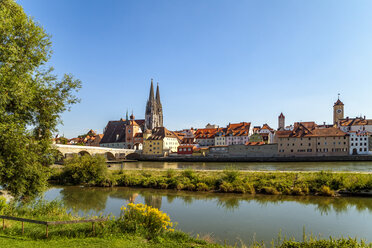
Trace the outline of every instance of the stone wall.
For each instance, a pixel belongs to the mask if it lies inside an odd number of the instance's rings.
[[[278,153],[278,145],[276,144],[266,144],[262,145],[253,145],[249,146],[245,145],[230,145],[228,151],[228,155],[234,157],[276,157]]]

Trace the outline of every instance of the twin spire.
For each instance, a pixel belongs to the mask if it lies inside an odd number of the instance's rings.
[[[151,79],[151,85],[149,97],[149,101],[153,100],[157,100],[155,101],[160,104],[160,96],[159,83],[157,83],[156,96],[156,98],[154,98],[154,92],[153,79]]]
[[[163,127],[163,115],[162,106],[160,98],[160,95],[159,84],[157,84],[156,95],[156,97],[154,97],[154,92],[153,79],[151,79],[151,83],[150,90],[149,98],[146,105],[145,120],[145,129],[152,129],[156,127]]]

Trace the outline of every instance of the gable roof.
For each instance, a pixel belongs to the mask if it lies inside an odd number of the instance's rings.
[[[250,127],[251,123],[249,122],[240,122],[242,123],[237,123],[227,125],[226,136],[232,135],[233,136],[248,136],[249,134]]]
[[[170,138],[176,138],[178,141],[179,139],[175,133],[171,131],[170,131],[164,127],[157,127],[153,129],[152,134],[148,139],[149,140],[161,140],[165,138],[165,137]]]
[[[105,129],[103,138],[102,139],[99,144],[104,143],[110,143],[121,142],[125,142],[125,130],[126,132],[125,124],[126,122],[122,120],[118,120],[120,121],[109,121]]]

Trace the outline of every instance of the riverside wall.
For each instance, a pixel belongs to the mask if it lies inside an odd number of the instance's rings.
[[[137,159],[140,161],[149,161],[172,162],[327,162],[358,161],[372,161],[372,156],[368,155],[358,155],[354,156],[323,156],[301,157],[243,157],[213,156],[199,157],[193,156],[175,156],[163,157],[145,156],[141,156]]]

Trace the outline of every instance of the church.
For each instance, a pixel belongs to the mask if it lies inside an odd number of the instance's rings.
[[[145,119],[135,119],[135,115],[131,114],[130,119],[128,116],[128,111],[125,119],[121,118],[120,120],[109,121],[103,131],[104,135],[100,143],[101,147],[117,148],[132,149],[141,149],[143,140],[143,133],[148,130],[148,132],[152,130],[157,127],[163,127],[163,113],[161,101],[160,96],[159,84],[157,84],[156,93],[155,95],[154,92],[153,80],[151,79],[150,91],[146,106],[145,115]]]

